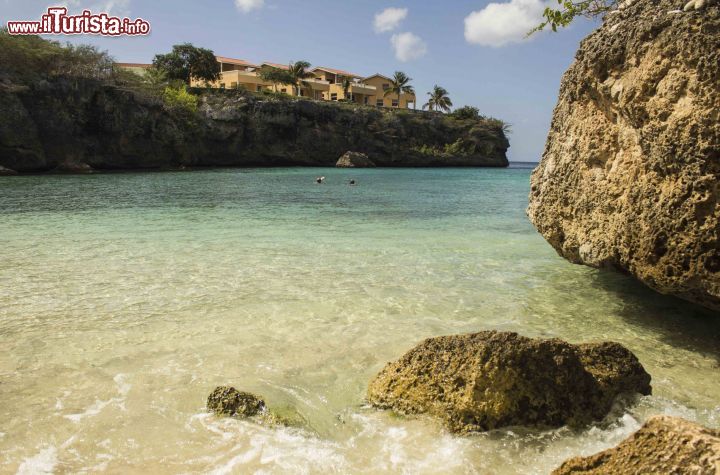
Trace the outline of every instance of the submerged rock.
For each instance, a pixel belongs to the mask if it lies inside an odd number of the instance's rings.
[[[720,431],[712,430],[679,418],[664,416],[658,416],[651,419],[640,429],[616,447],[589,457],[576,457],[565,462],[552,473],[555,475],[586,474],[684,474],[713,474],[720,473]]]
[[[367,398],[374,406],[408,414],[427,413],[442,419],[452,432],[482,431],[517,425],[548,427],[567,425],[579,426],[604,417],[609,411],[615,398],[621,394],[630,393],[651,394],[650,376],[631,352],[617,343],[573,345],[558,339],[530,339],[514,333],[488,331],[479,333],[431,338],[424,341],[395,362],[388,364],[370,383]]]
[[[720,125],[717,118],[720,104],[720,8],[717,2],[692,2],[692,12],[678,11],[684,5],[674,0],[638,0],[608,16],[603,25],[582,42],[573,64],[565,73],[542,160],[532,176],[528,214],[534,225],[559,254],[572,262],[629,273],[652,288],[720,311]]]
[[[349,151],[344,154],[336,163],[336,167],[345,168],[372,168],[376,166],[368,157],[367,154]]]
[[[266,407],[264,401],[251,393],[241,392],[232,387],[223,386],[219,386],[209,396],[207,402],[207,409],[219,415],[249,417],[257,415],[265,411]]]

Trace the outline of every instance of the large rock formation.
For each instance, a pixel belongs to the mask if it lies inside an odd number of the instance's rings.
[[[558,427],[566,424],[578,426],[603,418],[609,411],[614,400],[620,394],[651,394],[650,377],[632,353],[617,343],[573,345],[558,339],[530,339],[513,333],[482,332],[473,334],[440,337],[427,339],[395,362],[388,364],[370,384],[367,398],[375,406],[409,414],[427,413],[442,419],[450,430],[456,432],[480,431],[515,425]]]
[[[553,472],[554,475],[589,474],[597,475],[608,474],[685,474],[700,475],[720,473],[720,431],[712,430],[679,418],[664,416],[658,416],[649,420],[642,428],[616,447],[589,457],[577,457],[569,460]]]
[[[50,171],[65,163],[83,163],[95,170],[132,169],[164,169],[181,167],[228,166],[335,166],[339,157],[349,149],[370,155],[378,166],[507,166],[506,150],[510,146],[499,122],[482,118],[465,119],[408,111],[386,111],[363,106],[264,96],[243,91],[195,90],[200,96],[198,113],[189,115],[169,109],[157,98],[143,92],[95,80],[53,78],[20,85],[4,80],[0,65],[0,165],[21,172]],[[463,144],[461,149],[451,147],[455,142]]]
[[[532,176],[529,217],[539,231],[562,256],[573,262],[600,268],[614,268],[631,274],[651,288],[720,310],[720,5],[704,3],[703,10],[683,12],[683,0],[638,0],[609,15],[602,26],[583,41],[573,64],[565,74],[542,161]]]

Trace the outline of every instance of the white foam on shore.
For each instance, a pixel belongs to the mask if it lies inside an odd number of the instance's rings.
[[[107,407],[112,404],[116,404],[121,410],[126,411],[125,402],[132,385],[126,382],[127,375],[121,373],[116,375],[113,379],[117,386],[119,397],[112,398],[104,401],[97,398],[93,404],[80,413],[64,415],[63,417],[76,423],[79,423],[82,419],[98,415]],[[63,407],[59,400],[57,406]]]
[[[25,475],[50,474],[54,473],[55,468],[58,462],[57,447],[51,446],[43,449],[37,454],[24,460],[18,469],[17,475]]]

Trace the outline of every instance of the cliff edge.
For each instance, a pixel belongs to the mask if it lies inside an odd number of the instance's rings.
[[[198,110],[192,114],[168,109],[162,102],[141,92],[97,80],[59,77],[20,85],[2,79],[0,74],[0,166],[20,172],[39,172],[55,170],[63,163],[85,164],[95,170],[145,169],[216,166],[334,166],[341,155],[350,150],[367,154],[377,166],[395,167],[412,166],[507,166],[506,150],[510,146],[500,121],[485,118],[461,119],[439,114],[410,111],[387,111],[356,105],[320,102],[249,93],[244,91],[198,90]]]

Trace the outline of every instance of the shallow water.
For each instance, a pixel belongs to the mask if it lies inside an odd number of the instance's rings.
[[[616,444],[654,413],[674,414],[720,428],[720,322],[695,306],[655,294],[626,277],[569,264],[557,256],[525,218],[530,169],[433,169],[429,170],[254,169],[108,175],[12,177],[0,180],[0,473],[107,471],[117,473],[546,473],[570,456],[593,453]],[[507,430],[470,437],[452,437],[431,419],[399,417],[363,406],[366,382],[384,365],[426,337],[487,329],[512,330],[529,336],[560,337],[573,342],[612,339],[623,343],[636,353],[653,378],[654,395],[586,430],[525,431]],[[305,429],[280,429],[232,419],[219,419],[204,412],[205,397],[220,383],[262,394],[271,407],[294,407],[308,423]],[[328,176],[326,185],[312,184],[318,173]],[[354,188],[346,184],[350,176],[359,181]]]

